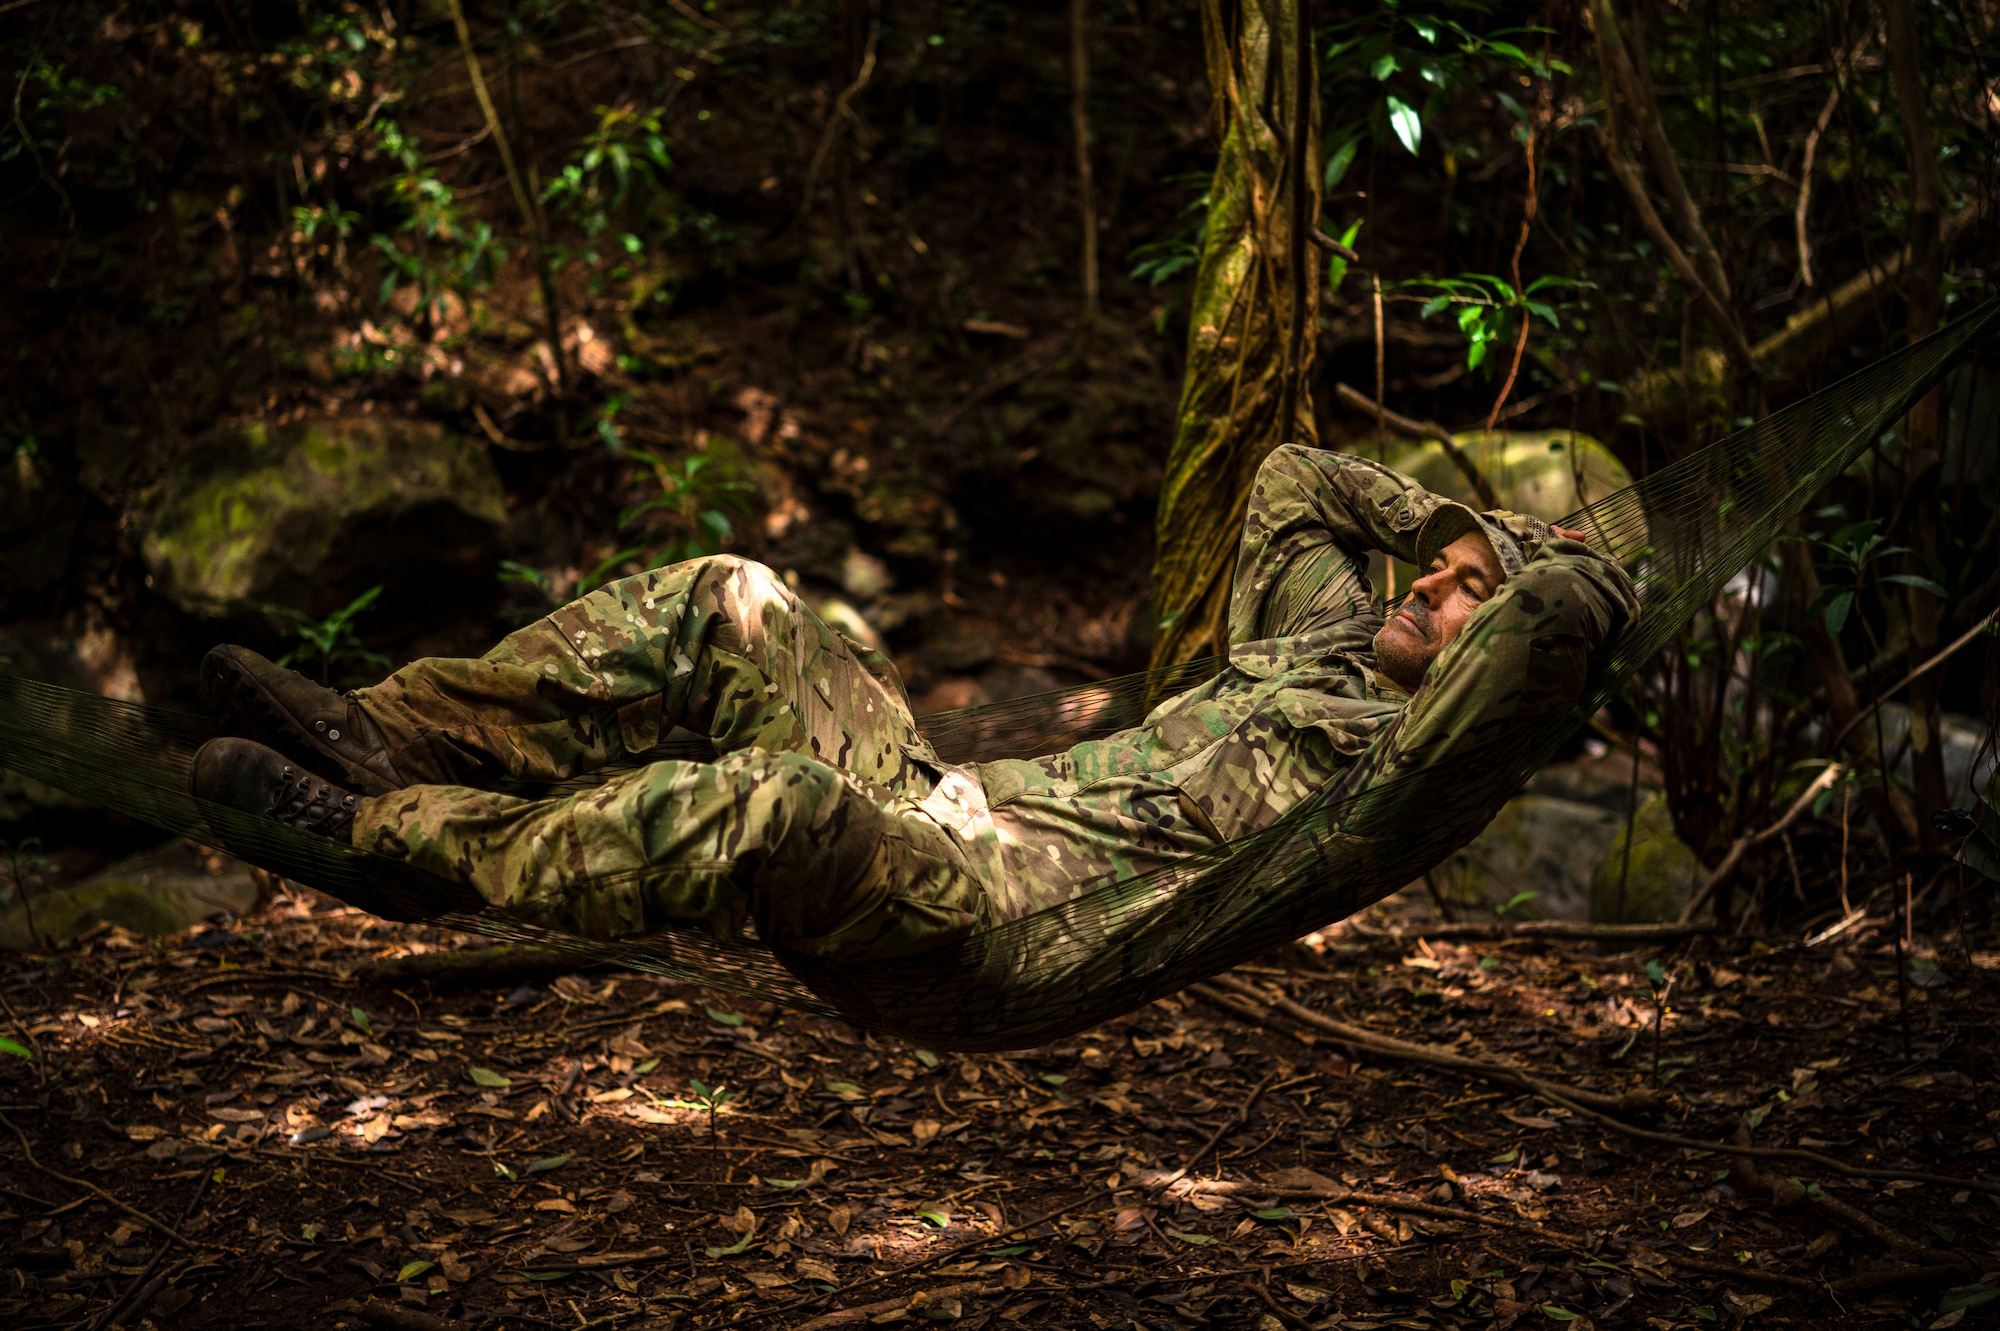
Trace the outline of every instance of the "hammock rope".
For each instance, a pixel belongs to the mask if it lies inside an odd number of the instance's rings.
[[[530,926],[488,907],[468,888],[384,857],[194,798],[185,792],[193,754],[215,729],[201,716],[110,700],[14,676],[0,676],[0,766],[209,845],[378,913],[570,951],[578,956],[846,1019],[936,1048],[983,1050],[1033,1047],[1096,1024],[1333,922],[1402,887],[1480,830],[1451,824],[1450,809],[1493,810],[1734,576],[1762,552],[1801,508],[2000,325],[1999,301],[1563,520],[1632,569],[1643,611],[1599,663],[1578,702],[1497,761],[1455,765],[1443,816],[1437,776],[1421,772],[1365,785],[1366,755],[1349,777],[1265,829],[1198,859],[1118,882],[932,953],[885,962],[838,965],[770,951],[752,939],[718,939],[700,925],[605,943]],[[1189,688],[1223,667],[1213,659],[922,719],[922,730],[948,762],[1043,754],[1139,723],[1151,702]],[[1410,833],[1443,821],[1452,841]]]

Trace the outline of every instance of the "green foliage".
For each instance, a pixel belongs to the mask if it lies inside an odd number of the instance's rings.
[[[746,509],[745,496],[756,487],[730,474],[707,453],[696,452],[677,458],[650,450],[634,449],[626,455],[645,465],[657,492],[620,512],[616,527],[620,533],[645,538],[606,557],[589,573],[579,591],[600,585],[621,567],[635,560],[648,569],[721,552],[735,532],[728,512]]]
[[[469,211],[424,159],[419,147],[393,120],[383,120],[374,129],[378,146],[402,168],[389,178],[386,196],[406,214],[395,234],[377,232],[369,239],[384,264],[378,302],[386,308],[401,289],[408,288],[413,296],[412,314],[432,333],[444,321],[446,297],[464,297],[490,286],[507,250],[490,224]]]
[[[1553,329],[1561,328],[1560,311],[1571,303],[1558,294],[1592,286],[1590,282],[1553,275],[1539,276],[1518,289],[1508,279],[1490,274],[1468,273],[1449,278],[1421,279],[1396,285],[1402,290],[1431,291],[1420,312],[1427,319],[1450,309],[1468,344],[1466,363],[1468,370],[1478,370],[1495,344],[1504,348],[1516,338],[1521,318],[1540,318]]]
[[[1447,93],[1485,80],[1491,85],[1522,73],[1541,80],[1571,70],[1563,62],[1534,55],[1517,43],[1550,31],[1532,27],[1505,27],[1482,33],[1466,25],[1488,18],[1490,10],[1472,0],[1449,0],[1409,9],[1391,0],[1360,16],[1322,29],[1322,97],[1329,103],[1335,128],[1326,135],[1325,188],[1330,192],[1341,182],[1362,143],[1378,140],[1384,129],[1413,157],[1421,151],[1426,118],[1436,113]],[[1496,95],[1505,102],[1511,100],[1504,90]]]
[[[265,604],[263,613],[282,622],[279,631],[299,644],[275,661],[280,667],[308,666],[316,662],[321,683],[330,685],[337,670],[361,665],[384,670],[391,664],[387,657],[364,646],[354,627],[355,621],[372,606],[383,591],[382,584],[376,584],[322,620],[296,608]]]
[[[582,244],[559,254],[559,266],[576,260],[594,267],[602,261],[601,247],[610,233],[617,252],[623,259],[639,258],[648,246],[639,229],[613,225],[626,218],[635,188],[645,202],[659,195],[673,165],[662,123],[663,111],[657,107],[640,110],[629,104],[597,107],[598,125],[579,145],[575,156],[544,186],[543,199],[577,224]]]
[[[1809,617],[1824,619],[1828,633],[1839,636],[1865,585],[1871,569],[1879,560],[1910,554],[1909,548],[1889,543],[1877,518],[1846,524],[1828,534],[1811,534],[1805,539],[1822,554],[1822,566],[1830,577],[1808,611]],[[1944,600],[1948,594],[1935,578],[1911,573],[1876,573],[1872,580],[1878,584],[1910,585]],[[1826,510],[1821,516],[1833,516],[1839,510]]]

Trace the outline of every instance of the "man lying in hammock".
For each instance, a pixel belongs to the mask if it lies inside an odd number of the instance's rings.
[[[750,920],[764,942],[835,961],[894,958],[937,948],[1115,881],[1192,858],[1266,827],[1334,782],[1418,773],[1434,784],[1435,820],[1406,834],[1438,837],[1438,860],[1476,833],[1508,793],[1476,775],[1509,767],[1534,723],[1576,701],[1590,661],[1638,612],[1628,575],[1572,533],[1511,512],[1477,514],[1363,458],[1286,445],[1263,463],[1249,507],[1230,607],[1230,665],[1209,682],[1160,704],[1141,725],[1049,757],[957,766],[941,762],[918,732],[905,691],[887,659],[841,637],[765,566],[727,555],[694,560],[613,582],[509,636],[479,660],[420,659],[368,689],[337,694],[239,647],[217,647],[203,663],[205,696],[235,737],[205,745],[191,775],[195,795],[407,860],[532,923],[604,940],[699,920],[732,937]],[[553,782],[647,753],[678,725],[708,734],[715,761],[653,761],[578,794],[535,799],[489,790],[497,780]],[[1367,551],[1380,550],[1424,569],[1400,611],[1387,622],[1365,576]]]

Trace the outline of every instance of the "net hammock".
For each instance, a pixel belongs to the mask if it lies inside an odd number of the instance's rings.
[[[393,860],[187,795],[192,755],[215,731],[203,716],[114,701],[15,676],[0,676],[0,765],[380,913],[572,952],[581,964],[613,964],[847,1020],[939,1049],[996,1050],[1041,1045],[1133,1009],[1342,918],[1403,886],[1466,842],[1584,720],[1767,546],[1803,507],[2000,324],[1998,299],[1942,330],[1564,519],[1633,571],[1643,612],[1598,661],[1579,700],[1523,743],[1442,774],[1418,773],[1371,782],[1366,754],[1345,777],[1271,826],[1197,859],[1121,881],[933,952],[892,961],[834,964],[712,934],[701,924],[607,943],[532,927],[487,906],[468,888]],[[942,758],[954,762],[1044,754],[1139,723],[1148,706],[1222,669],[1215,659],[925,718],[919,724]]]

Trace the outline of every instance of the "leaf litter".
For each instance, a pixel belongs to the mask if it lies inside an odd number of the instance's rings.
[[[1201,992],[1279,997],[1421,1049],[1530,1070],[1545,1083],[1636,1106],[1604,1120],[1499,1079],[1331,1039],[1264,1008],[1181,995],[1047,1049],[978,1057],[935,1051],[652,976],[592,973],[510,990],[371,980],[377,961],[475,945],[431,928],[391,925],[297,892],[260,918],[152,942],[104,929],[50,956],[16,958],[0,989],[43,1060],[0,1060],[9,1151],[0,1323],[25,1327],[89,1323],[134,1298],[174,1325],[403,1325],[708,1327],[918,1319],[1001,1326],[1262,1325],[1332,1327],[1697,1326],[1775,1321],[1954,1325],[2000,1295],[1990,1011],[1967,982],[1906,990],[1913,1059],[1905,1063],[1890,939],[1861,930],[1814,951],[1715,938],[1620,953],[1547,939],[1421,944],[1382,910]],[[1732,1155],[1746,1142],[1946,1181],[1847,1178],[1813,1164]],[[1648,964],[1676,979],[1655,1047]],[[1716,1145],[1651,1143],[1623,1128]]]

